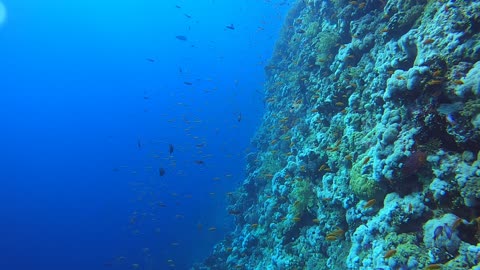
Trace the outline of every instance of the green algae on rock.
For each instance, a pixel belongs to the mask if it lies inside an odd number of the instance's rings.
[[[386,194],[385,188],[380,186],[380,182],[377,181],[367,173],[362,173],[364,166],[368,166],[368,161],[366,161],[371,159],[367,156],[358,160],[352,167],[350,177],[350,187],[356,196],[361,199],[365,200],[369,200],[374,198],[379,199]]]

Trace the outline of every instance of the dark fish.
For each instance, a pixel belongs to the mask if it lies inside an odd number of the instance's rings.
[[[238,113],[237,117],[237,121],[240,122],[241,122],[242,118],[242,114],[240,113]]]
[[[302,29],[298,29],[297,28],[296,33],[302,34],[306,32],[306,31]]]
[[[451,239],[453,232],[451,228],[446,224],[444,224],[444,228],[445,234],[449,240],[450,239]]]
[[[192,18],[192,16],[188,14],[184,14],[184,16],[188,18]]]
[[[235,210],[230,210],[227,212],[231,215],[240,215],[241,213],[241,211]]]
[[[151,58],[146,58],[147,61],[151,62],[155,62],[155,59]]]
[[[189,86],[193,84],[192,82],[185,81],[184,83],[185,85],[189,85]]]
[[[172,155],[174,151],[174,147],[173,144],[169,144],[169,154]]]
[[[235,28],[233,24],[229,24],[231,25],[227,25],[226,28],[229,29],[234,30]]]
[[[139,150],[140,148],[141,150],[142,146],[140,139],[137,140],[137,146]]]
[[[194,162],[197,164],[201,165],[205,165],[205,162],[202,160],[195,160]]]
[[[438,226],[434,231],[433,239],[436,240],[437,240],[438,237],[443,233],[444,227],[442,226]]]
[[[159,168],[159,174],[160,176],[164,176],[166,171],[165,170],[164,168]]]
[[[178,35],[175,37],[179,40],[186,41],[187,39],[187,37],[183,35]]]
[[[263,68],[266,70],[271,70],[276,69],[276,66],[274,65],[267,65]]]
[[[181,6],[177,5],[174,6],[177,8],[181,8]]]

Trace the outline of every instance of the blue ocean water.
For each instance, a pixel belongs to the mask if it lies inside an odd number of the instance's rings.
[[[235,189],[244,176],[246,152],[252,151],[249,142],[260,122],[263,110],[263,69],[269,58],[289,4],[283,1],[230,0],[180,1],[59,1],[5,0],[7,18],[0,28],[0,76],[1,80],[0,117],[1,172],[0,205],[0,269],[186,269],[207,256],[214,246],[233,227],[232,218],[226,212],[226,193]],[[165,169],[165,175],[159,176],[159,168]],[[169,153],[169,144],[174,146],[173,153]],[[185,36],[186,40],[177,39],[178,35]]]

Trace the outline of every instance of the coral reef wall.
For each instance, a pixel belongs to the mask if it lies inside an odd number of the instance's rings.
[[[270,63],[264,68],[267,75],[264,120],[253,141],[258,151],[247,156],[247,177],[237,191],[227,195],[231,205],[227,209],[235,218],[236,229],[216,246],[212,254],[198,269],[467,269],[480,267],[480,80],[480,1],[375,0],[357,1],[334,0],[328,1],[307,0],[297,2],[290,10]]]

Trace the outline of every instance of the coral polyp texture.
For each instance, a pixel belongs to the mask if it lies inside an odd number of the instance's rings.
[[[480,269],[480,1],[425,1],[421,0],[323,1],[296,1],[288,14],[270,62],[266,67],[265,99],[266,111],[253,143],[258,151],[247,155],[247,176],[239,189],[228,197],[236,227],[196,269]]]

